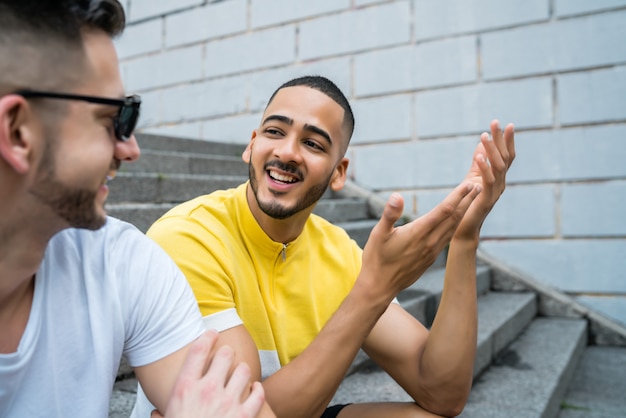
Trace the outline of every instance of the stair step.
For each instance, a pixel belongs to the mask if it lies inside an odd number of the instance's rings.
[[[107,204],[107,211],[109,215],[123,220],[134,225],[143,232],[146,232],[149,227],[168,210],[179,204],[174,202],[156,203],[146,203],[124,202]],[[365,201],[357,199],[327,198],[320,201],[316,207],[316,212],[324,215],[324,218],[334,223],[336,219],[350,219],[350,216],[361,217],[366,210],[366,205]]]
[[[142,150],[180,151],[201,154],[223,155],[227,156],[240,157],[246,145],[234,144],[212,141],[198,140],[141,133],[136,134],[138,143]]]
[[[339,198],[322,198],[315,207],[313,212],[332,223],[339,223],[360,220],[366,220],[370,221],[366,199],[359,199],[349,198],[345,199]]]
[[[398,383],[394,381],[391,377],[378,366],[373,363],[369,363],[366,367],[361,368],[358,372],[347,376],[342,382],[330,403],[331,405],[337,404],[376,402],[412,402],[413,400]]]
[[[140,158],[135,162],[121,165],[120,172],[127,173],[143,173],[180,174],[211,174],[244,176],[248,176],[248,166],[238,157],[215,155],[208,155],[188,153],[148,150],[143,150]]]
[[[498,354],[514,340],[528,325],[537,314],[537,305],[536,294],[529,292],[512,293],[500,292],[489,292],[479,299],[478,308],[478,319],[477,350],[474,367],[474,378],[481,373],[496,359]]]
[[[460,417],[467,418],[515,417],[520,418],[549,418],[556,417],[567,386],[584,350],[586,344],[587,324],[585,320],[560,318],[554,319],[536,318],[512,345],[499,354],[495,363],[475,382],[466,407]]]
[[[120,204],[107,205],[107,213],[111,216],[128,222],[136,226],[141,231],[145,233],[154,222],[170,209],[177,205],[177,203],[164,203],[160,204],[144,203],[122,203]]]
[[[528,328],[500,357],[500,365],[493,366],[475,383],[467,405],[460,417],[467,418],[499,418],[504,417],[527,418],[545,418],[556,417],[566,384],[584,349],[586,333],[586,322],[582,320],[536,318]],[[403,402],[413,401],[396,382],[377,366],[371,365],[345,378],[331,403],[370,402],[382,401]]]
[[[247,177],[218,175],[195,175],[167,174],[163,175],[151,173],[119,173],[111,184],[109,196],[107,200],[109,203],[126,202],[151,203],[176,202],[182,202],[219,189],[226,189],[235,187],[247,180]]]
[[[355,240],[362,249],[366,243],[372,228],[375,226],[378,221],[369,219],[371,220],[363,220],[343,222],[338,222],[334,224],[344,229],[349,234],[351,238]]]
[[[443,289],[443,284],[445,269],[438,266],[434,266],[427,270],[418,281],[411,286],[404,290],[398,295],[397,300],[404,309],[427,327],[430,327],[434,318],[441,296]],[[491,278],[491,270],[486,266],[477,266],[477,295],[484,295],[489,289]],[[371,360],[363,350],[359,350],[348,371],[348,375],[359,371],[365,367],[371,366]]]
[[[593,418],[626,417],[626,347],[611,347],[589,346],[584,352],[561,406],[558,418]]]
[[[441,296],[443,289],[445,270],[444,268],[431,268],[424,273],[420,279],[400,293],[397,298],[404,309],[426,326],[430,327],[434,318]],[[490,269],[485,266],[478,266],[476,274],[477,286],[477,295],[483,295],[488,291],[490,284],[491,276]]]

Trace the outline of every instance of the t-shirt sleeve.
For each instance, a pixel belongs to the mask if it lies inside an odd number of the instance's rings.
[[[232,279],[231,265],[233,257],[228,248],[228,242],[220,237],[220,225],[214,225],[208,226],[189,217],[172,216],[162,218],[151,227],[147,234],[152,239],[158,243],[169,255],[183,272],[193,291],[200,311],[205,320],[206,327],[221,331],[242,323],[237,314],[234,293],[235,286]]]
[[[126,338],[124,352],[130,366],[137,367],[151,363],[169,355],[195,340],[204,330],[202,319],[191,290],[181,271],[161,248],[131,225],[120,223],[122,229],[116,240],[111,240],[112,244],[109,254],[112,260],[127,260],[123,262],[116,262],[116,274],[120,283],[120,299],[123,304],[123,311],[126,318]]]

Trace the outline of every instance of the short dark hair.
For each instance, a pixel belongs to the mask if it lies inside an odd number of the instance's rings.
[[[325,77],[317,75],[309,75],[296,78],[286,82],[276,89],[268,101],[266,109],[279,91],[284,88],[298,86],[304,86],[318,90],[330,98],[342,107],[344,111],[344,115],[343,124],[348,136],[348,143],[353,133],[355,120],[349,101],[335,83]]]
[[[115,0],[0,0],[0,56],[4,57],[0,62],[0,94],[8,93],[11,89],[28,88],[61,88],[76,81],[77,75],[72,76],[67,73],[76,73],[75,69],[83,64],[84,56],[82,30],[87,29],[101,30],[112,37],[120,35],[125,27],[125,13],[119,1]]]

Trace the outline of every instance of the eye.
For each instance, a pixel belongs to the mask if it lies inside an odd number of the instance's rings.
[[[306,146],[316,151],[324,151],[324,149],[320,144],[313,140],[309,139],[305,139],[303,142]]]
[[[283,136],[283,132],[282,131],[278,129],[273,127],[269,127],[264,130],[264,133],[268,136],[272,137],[276,137]]]
[[[109,114],[111,115],[106,115],[102,117],[102,121],[104,126],[110,134],[113,134],[115,130],[115,122],[117,114]]]

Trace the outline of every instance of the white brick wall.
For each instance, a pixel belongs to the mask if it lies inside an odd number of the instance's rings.
[[[493,0],[444,0],[440,1],[424,0],[415,0],[415,11],[416,33],[417,39],[444,37],[466,33],[471,33],[524,24],[529,24],[547,20],[549,16],[549,0],[515,0],[511,1]]]
[[[481,132],[489,128],[490,121],[494,118],[500,119],[503,124],[513,121],[518,129],[550,127],[553,123],[552,88],[552,79],[545,77],[491,83],[477,84],[455,88],[431,90],[417,93],[416,119],[419,134],[425,137],[451,135],[462,133]]]
[[[207,43],[206,48],[206,57],[205,61],[207,70],[206,75],[210,77],[288,64],[293,62],[295,58],[295,48],[296,30],[294,26],[288,25],[258,31]]]
[[[398,1],[373,8],[367,8],[304,21],[300,25],[300,58],[304,60],[311,59],[396,45],[410,42],[409,1]]]
[[[125,0],[130,26],[117,44],[127,90],[141,93],[144,99],[141,126],[145,131],[246,144],[272,91],[284,81],[305,74],[322,74],[334,80],[352,101],[356,117],[355,133],[349,152],[351,178],[384,197],[397,190],[407,199],[406,211],[421,214],[436,205],[464,176],[479,136],[493,118],[516,123],[518,157],[508,176],[509,188],[483,227],[484,249],[547,283],[571,292],[624,292],[622,276],[626,243],[626,223],[623,216],[626,200],[626,0],[220,0]],[[626,323],[626,302],[621,311]]]
[[[165,18],[166,39],[166,47],[173,47],[184,44],[206,41],[217,37],[235,34],[243,32],[247,29],[247,0],[231,0],[229,1],[213,4],[200,8],[194,8],[180,13],[174,14]]]
[[[127,0],[129,5],[128,10],[127,8],[129,21],[135,21],[166,15],[193,6],[197,6],[202,4],[205,0]]]
[[[463,37],[440,40],[417,44],[379,50],[368,53],[360,54],[355,57],[354,79],[356,96],[387,94],[392,92],[423,89],[475,82],[478,76],[478,63],[476,57],[476,36],[465,36]]]
[[[330,13],[350,9],[350,0],[326,0],[304,1],[282,0],[256,0],[251,3],[250,11],[252,28],[256,28],[284,23],[299,20],[307,19]]]

